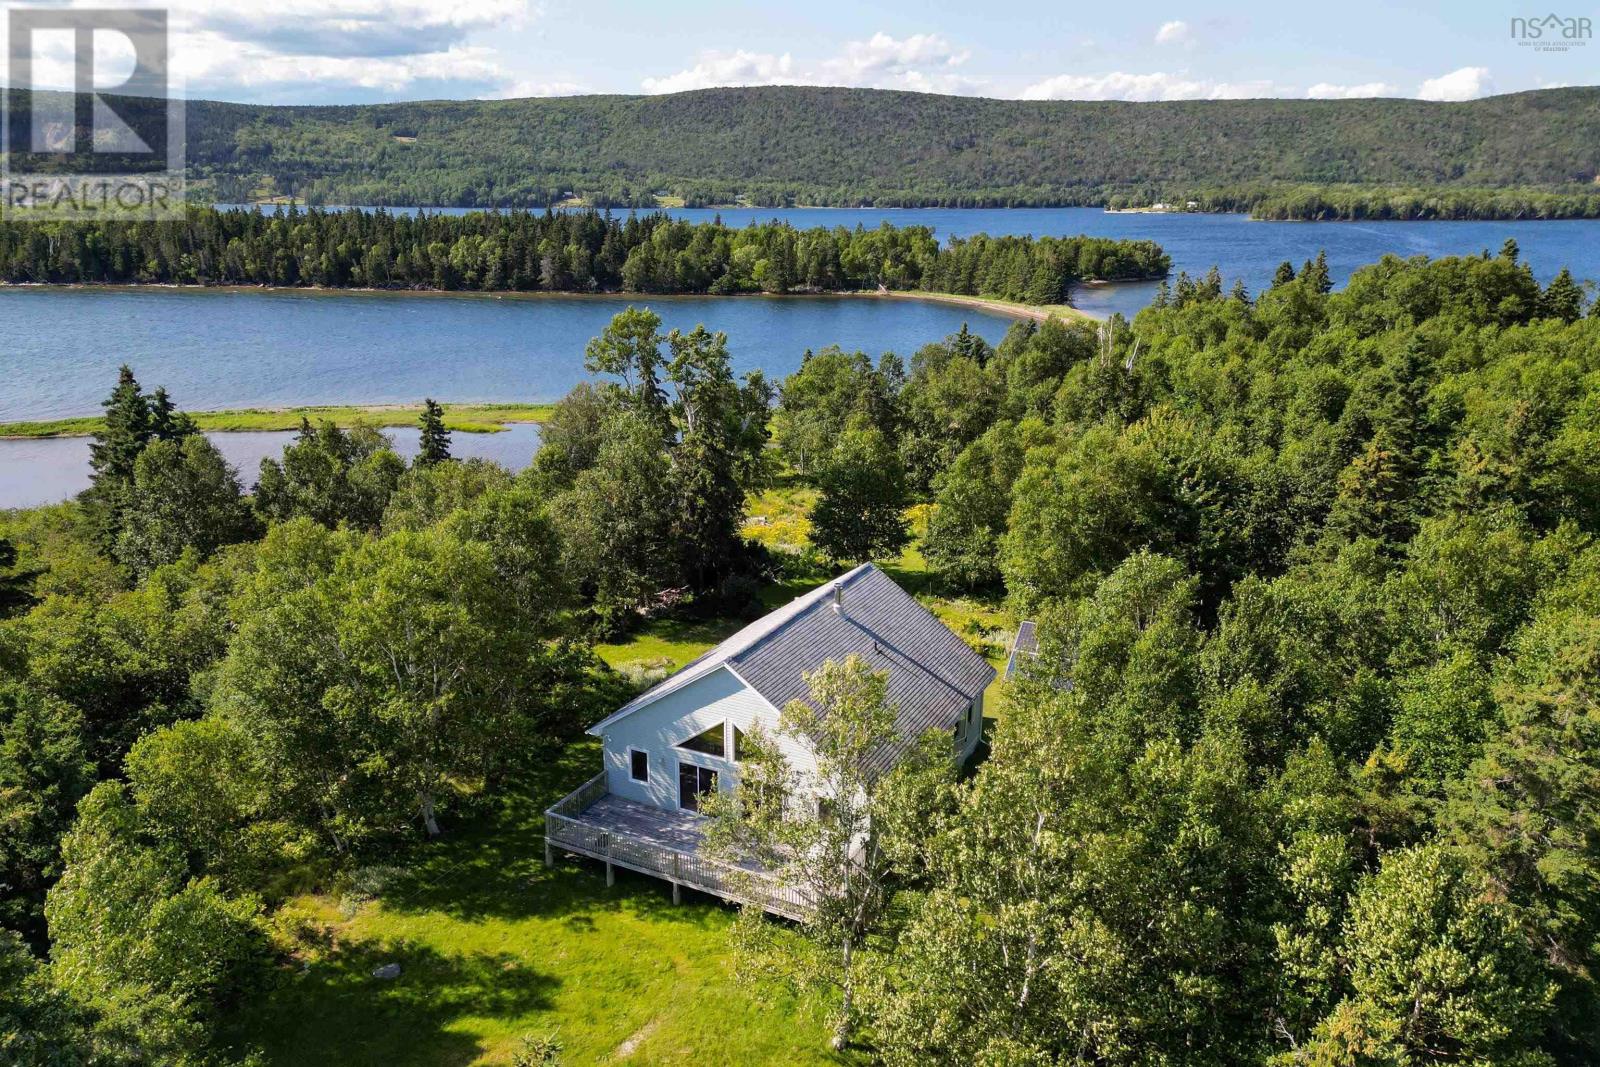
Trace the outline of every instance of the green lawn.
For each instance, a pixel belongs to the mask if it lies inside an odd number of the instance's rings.
[[[517,786],[494,814],[415,851],[408,864],[365,902],[325,894],[296,897],[276,921],[289,957],[270,989],[246,1010],[230,1039],[241,1048],[261,1046],[269,1064],[397,1067],[509,1063],[524,1035],[558,1034],[565,1064],[819,1064],[856,1062],[826,1050],[825,1006],[736,973],[727,938],[732,908],[689,891],[675,908],[668,884],[620,870],[608,890],[601,866],[564,858],[551,870],[542,863],[542,810],[599,770],[599,746],[587,738],[572,744]],[[666,673],[681,666],[743,625],[742,620],[662,620],[595,650],[609,665],[628,671]],[[885,569],[1000,667],[1012,622],[999,603],[941,595],[915,542]],[[807,528],[803,516],[815,493],[783,485],[751,503],[777,541]],[[802,572],[763,591],[762,601],[773,608],[828,577],[829,571]],[[372,977],[374,967],[399,962],[401,977],[388,981]],[[998,681],[985,703],[991,720],[1003,708]],[[916,535],[926,526],[925,508],[908,514]]]
[[[814,1064],[855,1062],[827,1051],[822,1007],[735,973],[726,932],[733,910],[687,890],[682,906],[673,906],[668,884],[622,871],[608,890],[601,866],[564,858],[549,870],[542,862],[542,809],[598,769],[598,747],[586,741],[574,744],[484,823],[417,850],[410,867],[363,905],[314,895],[290,901],[280,925],[298,927],[292,962],[281,969],[274,987],[245,1012],[232,1041],[264,1048],[267,1064],[342,1066],[508,1064],[523,1035],[558,1033],[565,1064],[737,1063]],[[374,967],[399,962],[403,973],[393,981],[371,977]]]
[[[681,667],[737,630],[744,624],[738,620],[694,620],[660,619],[648,623],[618,642],[595,645],[593,651],[612,668],[623,669],[631,667],[671,671]]]

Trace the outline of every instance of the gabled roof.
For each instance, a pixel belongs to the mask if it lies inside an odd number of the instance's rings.
[[[726,666],[777,710],[810,694],[804,675],[854,653],[876,669],[889,671],[888,698],[898,707],[898,731],[902,741],[873,759],[880,770],[892,766],[905,745],[930,729],[949,730],[995,676],[994,669],[936,617],[873,565],[864,564],[747,626],[588,730],[598,736],[612,723]]]

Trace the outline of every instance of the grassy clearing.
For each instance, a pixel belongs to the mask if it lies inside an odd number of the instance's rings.
[[[653,670],[670,672],[681,667],[737,630],[743,623],[738,620],[687,620],[667,618],[651,621],[618,642],[596,645],[594,650],[601,659],[615,669]]]
[[[378,427],[416,426],[421,413],[421,406],[382,405],[374,406],[316,406],[275,409],[246,409],[191,413],[201,430],[214,432],[295,430],[303,417],[317,422],[329,419],[344,428],[359,422]],[[471,433],[501,432],[505,423],[547,421],[554,404],[500,404],[445,405],[445,423],[450,430]],[[103,417],[92,417],[0,423],[0,438],[39,438],[90,435],[103,427]]]
[[[827,1052],[823,1007],[797,998],[789,990],[736,974],[727,941],[733,909],[686,890],[683,906],[673,906],[667,884],[619,870],[615,887],[607,889],[602,867],[566,858],[547,870],[542,863],[542,810],[597,769],[598,747],[587,741],[574,744],[519,789],[494,817],[442,842],[419,848],[414,863],[365,904],[312,895],[290,901],[280,925],[292,956],[271,990],[246,1009],[229,1039],[239,1047],[260,1046],[268,1064],[345,1066],[508,1064],[523,1035],[557,1033],[567,1064],[767,1063],[816,1064],[856,1062]],[[402,966],[398,979],[378,980],[370,972],[388,962]]]
[[[736,972],[727,934],[734,910],[690,891],[675,908],[667,884],[618,869],[616,886],[607,889],[601,866],[568,859],[547,870],[542,863],[542,810],[596,772],[599,746],[585,738],[569,745],[518,784],[490,816],[416,852],[368,901],[315,893],[290,900],[275,923],[288,959],[271,987],[244,1010],[228,1038],[238,1049],[261,1047],[268,1065],[386,1067],[509,1063],[525,1035],[557,1034],[566,1064],[835,1064],[864,1062],[853,1054],[838,1056],[826,1049],[826,1005],[798,997],[786,987]],[[741,619],[661,620],[595,650],[610,665],[626,671],[666,672],[680,667],[744,624]],[[941,595],[915,542],[885,569],[999,667],[1013,622],[997,602]],[[801,531],[815,491],[790,483],[751,501],[750,516],[769,520],[748,526],[776,549]],[[832,570],[803,566],[762,593],[772,607],[828,578]],[[401,976],[388,981],[372,977],[375,967],[398,962]],[[926,529],[926,507],[908,513],[917,537]],[[988,698],[989,719],[1002,707],[999,682]],[[786,552],[798,554],[806,547],[803,534]]]

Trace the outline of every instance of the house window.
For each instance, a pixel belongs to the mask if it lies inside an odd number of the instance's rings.
[[[677,747],[721,758],[725,755],[725,727],[723,723],[718,723],[699,734],[679,743]]]
[[[679,762],[680,808],[691,811],[698,811],[701,796],[715,792],[717,788],[717,771],[684,762]]]
[[[647,751],[636,750],[630,750],[630,769],[631,777],[634,781],[647,782],[649,777],[649,761]]]
[[[736,725],[732,727],[733,745],[733,758],[735,761],[742,760],[748,754],[746,744],[745,734]]]

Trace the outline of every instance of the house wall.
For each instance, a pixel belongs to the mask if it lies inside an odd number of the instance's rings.
[[[776,736],[778,715],[765,700],[723,667],[637,710],[607,727],[602,736],[608,789],[617,796],[669,810],[678,809],[678,766],[681,761],[717,770],[719,790],[730,790],[737,779],[737,764],[731,759],[677,749],[677,744],[720,722],[729,722],[748,734],[758,723],[770,737]],[[815,770],[815,760],[808,748],[781,736],[776,741],[793,769],[802,775]],[[630,748],[649,753],[649,782],[635,782],[630,775]]]

